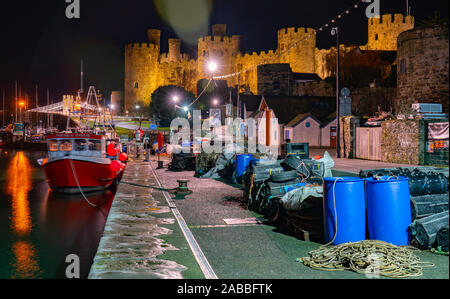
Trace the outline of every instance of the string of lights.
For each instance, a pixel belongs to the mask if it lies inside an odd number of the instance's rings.
[[[364,2],[364,0],[357,0],[354,4],[349,7],[344,11],[336,16],[328,22],[320,27],[319,27],[312,32],[308,33],[304,39],[299,40],[293,44],[284,51],[276,52],[274,57],[268,60],[266,60],[259,64],[254,65],[250,68],[229,74],[218,76],[213,76],[213,79],[224,79],[240,75],[240,74],[248,72],[253,70],[259,66],[269,64],[279,58],[279,57],[284,55],[291,51],[292,49],[297,47],[301,44],[306,41],[313,36],[316,36],[317,32],[321,32],[332,24],[336,22],[337,19],[341,19],[344,16],[350,14],[351,10],[353,10],[359,7],[359,4]]]

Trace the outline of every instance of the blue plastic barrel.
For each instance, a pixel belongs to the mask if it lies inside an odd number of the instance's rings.
[[[237,175],[238,177],[242,176],[253,157],[251,154],[238,154],[240,155],[236,155],[236,163]]]
[[[366,223],[365,196],[364,188],[365,184],[364,179],[353,177],[324,177],[323,192],[324,190],[323,199],[324,232],[325,242],[327,243],[331,242],[336,233],[336,236],[332,244],[336,245],[348,242],[356,242],[365,240]]]
[[[371,177],[366,179],[367,216],[369,235],[370,240],[379,240],[400,246],[409,244],[409,239],[408,228],[411,223],[411,213],[408,177],[393,177],[383,176],[376,178]]]

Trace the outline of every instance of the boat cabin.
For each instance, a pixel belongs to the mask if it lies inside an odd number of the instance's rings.
[[[63,156],[72,155],[95,157],[105,157],[106,151],[106,141],[104,137],[100,135],[75,133],[76,134],[56,134],[47,136],[47,141],[48,153],[50,158],[54,158]]]

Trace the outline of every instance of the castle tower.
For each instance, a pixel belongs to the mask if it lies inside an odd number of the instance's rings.
[[[226,36],[226,24],[215,24],[213,25],[212,26],[212,36],[222,36],[220,37]]]
[[[177,61],[181,59],[181,54],[180,49],[181,41],[178,39],[170,38],[172,39],[168,39],[169,50],[168,57],[169,61]]]
[[[125,94],[125,110],[132,110],[136,102],[142,102],[149,105],[151,98],[151,93],[157,88],[156,83],[158,67],[158,61],[160,50],[160,31],[158,30],[152,29],[147,31],[150,43],[139,43],[127,44],[125,48],[125,84],[124,88]]]
[[[315,30],[311,28],[302,28],[304,27],[296,28],[291,27],[289,28],[285,28],[278,30],[278,47],[277,51],[280,53],[286,52],[291,47],[289,51],[281,56],[280,63],[289,63],[293,72],[302,73],[315,73],[315,57],[316,39]],[[298,42],[297,46],[291,48],[296,42]]]
[[[210,78],[212,75],[208,69],[208,62],[213,61],[218,65],[218,69],[214,75],[230,74],[234,69],[236,55],[239,53],[240,43],[240,36],[236,35],[232,37],[226,36],[226,24],[217,24],[212,26],[212,36],[208,36],[198,39],[198,68],[199,80],[205,78]],[[230,78],[231,81],[233,78]]]
[[[160,37],[161,33],[160,30],[156,29],[148,29],[147,32],[148,42],[152,44],[157,45],[159,48],[160,46]]]
[[[368,19],[368,40],[367,49],[370,50],[393,51],[397,51],[397,39],[400,34],[405,31],[410,30],[414,28],[414,16],[404,16],[401,14],[395,14],[392,21],[392,14],[385,14],[380,17],[376,17]]]

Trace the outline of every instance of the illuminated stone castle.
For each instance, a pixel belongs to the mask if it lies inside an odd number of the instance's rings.
[[[212,36],[206,36],[198,39],[198,52],[197,59],[193,59],[186,54],[180,52],[180,39],[168,39],[169,53],[160,53],[160,30],[154,29],[147,30],[148,43],[135,43],[127,44],[125,50],[125,109],[129,109],[137,101],[149,104],[151,100],[151,94],[159,87],[169,85],[178,85],[195,94],[198,80],[212,77],[207,68],[207,62],[213,60],[217,62],[219,68],[214,75],[219,76],[244,70],[251,69],[236,76],[226,78],[228,86],[237,86],[239,77],[240,86],[248,87],[251,92],[257,95],[257,70],[256,65],[261,64],[288,63],[294,73],[315,73],[323,79],[332,75],[325,58],[327,54],[336,50],[335,48],[319,50],[316,46],[315,30],[310,28],[285,28],[278,30],[278,49],[264,52],[240,53],[241,35],[226,36],[226,24],[217,24],[212,26]],[[381,17],[368,19],[368,43],[358,47],[363,50],[397,51],[397,38],[400,33],[414,28],[414,20],[413,16],[394,15],[386,14]],[[298,41],[302,41],[299,45],[286,52],[288,48]],[[344,53],[352,47],[343,45]]]

